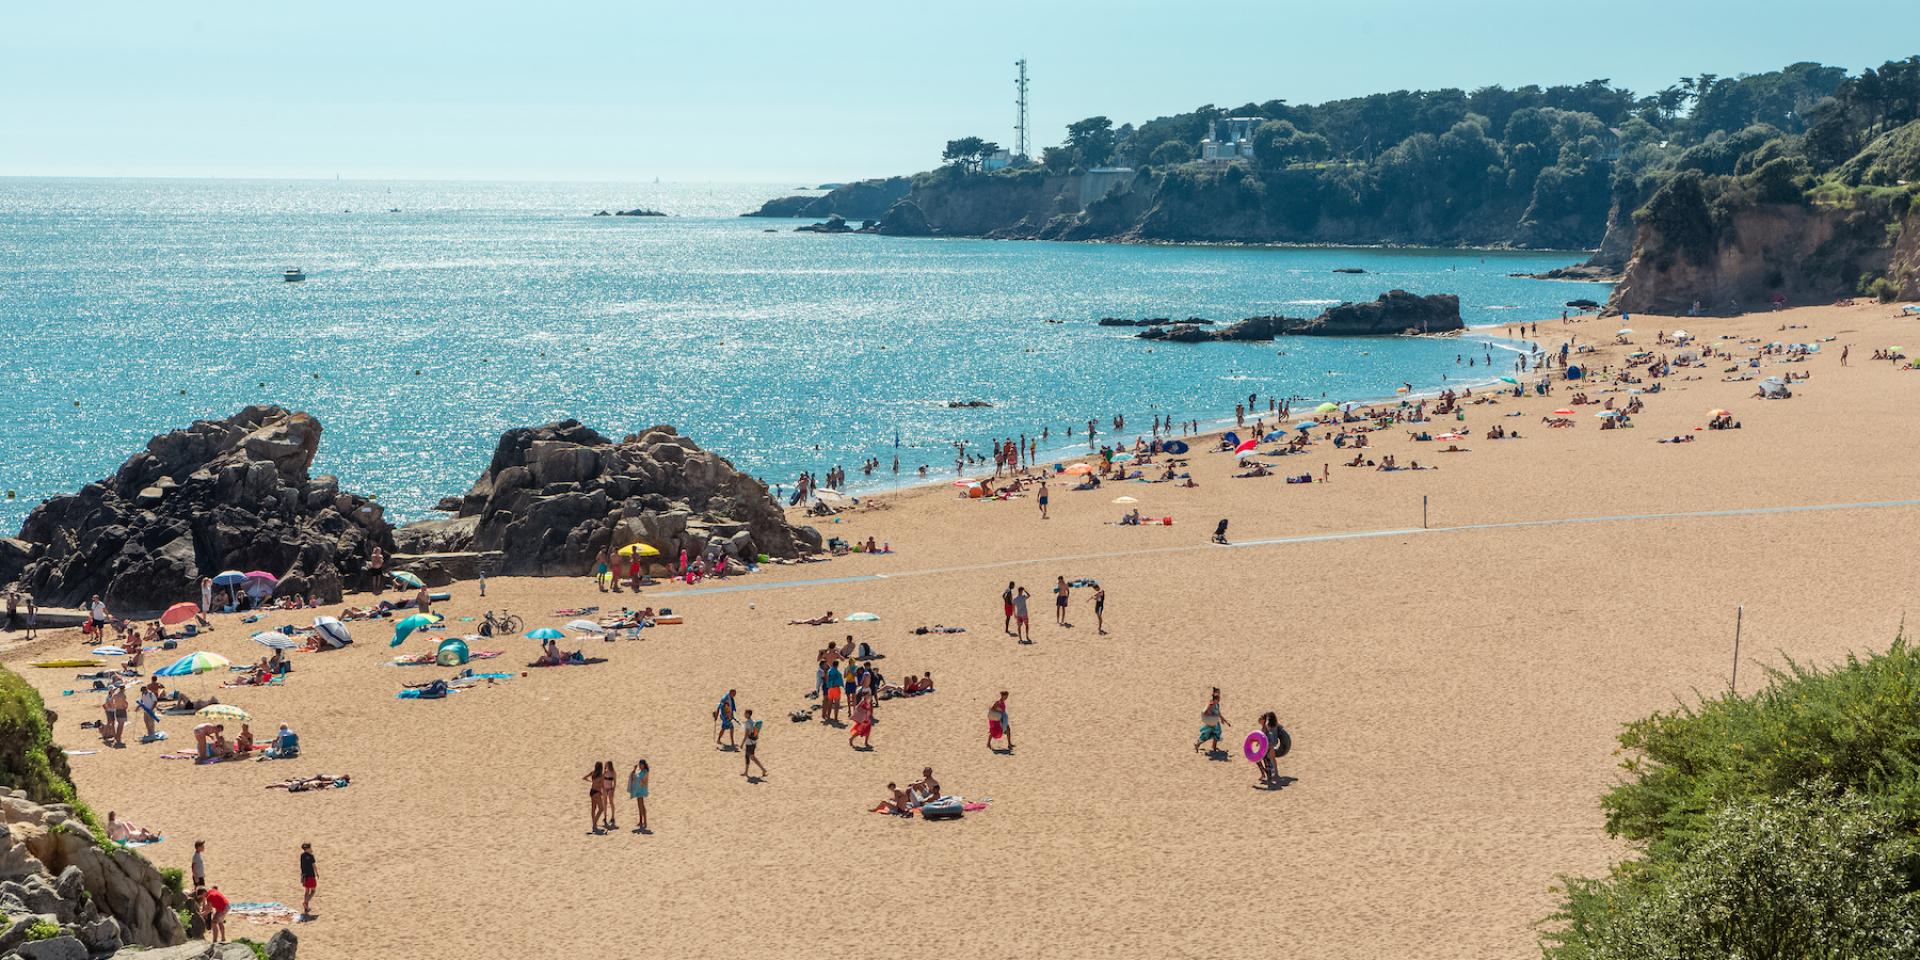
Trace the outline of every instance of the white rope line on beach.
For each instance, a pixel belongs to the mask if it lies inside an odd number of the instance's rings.
[[[1192,543],[1126,550],[1059,556],[1012,559],[908,571],[777,582],[745,583],[677,590],[653,595],[659,597],[693,596],[797,587],[849,584],[919,576],[955,574],[1020,566],[1131,558],[1161,554],[1359,540],[1412,535],[1547,527],[1569,525],[1760,516],[1810,512],[1920,507],[1920,500],[1886,500],[1878,501],[1721,509],[1715,510],[1594,516],[1494,522],[1423,528],[1416,527],[1313,534],[1239,541],[1226,544]]]

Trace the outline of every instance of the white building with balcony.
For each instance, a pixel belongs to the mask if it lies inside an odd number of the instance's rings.
[[[1258,117],[1236,117],[1216,120],[1208,136],[1201,141],[1201,160],[1212,163],[1230,163],[1237,160],[1252,160],[1254,156],[1252,137],[1254,131],[1264,120]]]

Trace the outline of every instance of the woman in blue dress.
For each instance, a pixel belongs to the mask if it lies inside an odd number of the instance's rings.
[[[628,792],[631,798],[635,800],[637,807],[638,826],[635,832],[648,833],[645,799],[648,795],[650,774],[648,762],[643,758],[637,760],[628,778]]]

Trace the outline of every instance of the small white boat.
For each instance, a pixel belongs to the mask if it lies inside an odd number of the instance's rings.
[[[284,270],[283,277],[284,282],[297,282],[306,280],[306,275],[298,266]]]

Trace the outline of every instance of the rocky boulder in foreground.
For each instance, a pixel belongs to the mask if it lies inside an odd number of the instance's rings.
[[[335,477],[308,474],[321,437],[320,421],[307,414],[270,406],[250,406],[226,419],[197,421],[189,427],[157,436],[110,476],[69,495],[51,498],[30,513],[10,551],[0,551],[0,584],[17,580],[44,606],[79,606],[98,593],[116,614],[154,613],[174,602],[199,599],[199,579],[227,570],[264,570],[281,578],[280,590],[336,603],[347,589],[368,589],[375,581],[363,566],[374,545],[392,551],[391,529],[378,503],[341,491]]]
[[[616,443],[573,420],[505,432],[486,471],[465,495],[442,505],[456,514],[452,519],[409,524],[395,535],[403,552],[498,551],[500,575],[563,576],[589,573],[600,548],[642,542],[655,547],[663,559],[676,560],[682,548],[695,557],[712,544],[731,557],[749,560],[761,553],[781,559],[818,551],[822,538],[810,527],[790,525],[764,483],[737,470],[726,458],[704,450],[670,426],[656,426]]]

